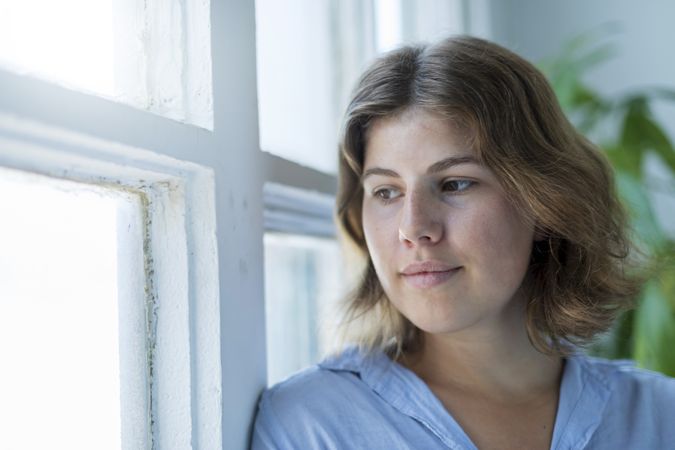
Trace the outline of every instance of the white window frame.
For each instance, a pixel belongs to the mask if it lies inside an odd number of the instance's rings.
[[[0,165],[58,177],[134,189],[146,195],[152,205],[170,205],[170,209],[154,208],[150,231],[155,268],[153,285],[157,294],[156,349],[153,358],[156,391],[152,391],[154,431],[141,448],[247,449],[251,424],[260,391],[266,385],[264,312],[262,180],[265,169],[258,143],[255,58],[255,14],[253,2],[246,0],[212,1],[210,6],[214,130],[210,131],[36,79],[0,69],[0,84],[4,89],[0,101],[0,138],[11,145],[0,147]],[[170,256],[182,255],[177,262],[161,265]],[[155,239],[170,232],[173,239]]]
[[[186,163],[149,152],[97,139],[0,114],[0,165],[9,168],[98,186],[138,197],[144,211],[139,235],[143,237],[136,245],[123,250],[129,254],[121,262],[121,276],[125,278],[119,298],[124,320],[120,321],[122,433],[123,448],[190,448],[195,437],[207,448],[221,448],[220,423],[221,415],[219,346],[213,344],[219,341],[218,263],[215,230],[213,170],[191,163]],[[192,408],[200,408],[200,421],[193,421]],[[125,266],[132,261],[133,269]]]

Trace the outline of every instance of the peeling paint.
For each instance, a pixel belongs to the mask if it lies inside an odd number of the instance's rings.
[[[0,157],[2,164],[39,175],[90,185],[93,192],[106,196],[127,197],[133,205],[133,226],[133,245],[123,248],[134,261],[131,265],[124,264],[124,277],[134,281],[119,297],[133,315],[132,320],[120,315],[120,326],[125,328],[128,377],[122,379],[121,396],[130,407],[121,419],[127,428],[123,447],[148,449],[167,448],[223,449],[222,429],[231,419],[223,420],[220,329],[219,272],[214,170],[188,161],[182,161],[149,151],[17,119],[0,114],[0,144],[5,149]],[[129,229],[128,222],[119,220],[120,234]],[[233,191],[234,206],[241,206],[241,197]],[[193,343],[199,352],[190,353]],[[253,270],[246,265],[249,277]]]
[[[146,315],[146,362],[148,382],[147,387],[147,399],[149,407],[148,416],[149,423],[148,434],[149,449],[156,449],[154,437],[157,425],[156,420],[156,400],[154,394],[154,361],[157,342],[156,343],[157,329],[157,312],[158,306],[156,289],[154,283],[154,262],[152,254],[151,236],[152,222],[151,206],[147,195],[142,190],[139,194],[141,199],[143,224],[143,246],[145,281]]]

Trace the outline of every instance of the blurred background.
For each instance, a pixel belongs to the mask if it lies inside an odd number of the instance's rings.
[[[335,304],[349,287],[350,267],[342,255],[333,220],[338,134],[341,117],[356,79],[373,58],[404,43],[432,41],[454,34],[469,34],[493,40],[532,61],[548,75],[570,120],[606,151],[617,172],[617,184],[653,274],[632,311],[588,351],[606,357],[635,359],[639,365],[675,376],[675,154],[671,141],[675,135],[675,2],[664,0],[237,0],[60,0],[0,0],[0,289],[0,351],[5,369],[0,377],[0,418],[15,425],[0,437],[0,448],[105,448],[140,448],[138,443],[164,436],[156,424],[168,419],[174,430],[185,429],[186,442],[214,439],[213,427],[221,426],[226,448],[243,448],[260,389],[318,361],[334,343]],[[185,344],[193,353],[181,360],[172,340],[156,339],[150,288],[166,279],[167,267],[148,257],[149,247],[183,241],[177,252],[189,261],[177,271],[191,286],[179,308],[161,308],[176,293],[171,288],[158,297],[159,311],[187,327]],[[188,219],[185,225],[143,233],[152,205],[147,196],[152,176],[174,163],[169,176],[188,179],[182,201],[161,203],[160,209]],[[177,415],[176,397],[156,401],[157,382],[182,386],[189,414]],[[195,164],[214,177],[213,195],[190,197]],[[185,371],[156,371],[153,351],[162,351],[167,362]],[[199,198],[211,199],[210,214],[190,219]],[[206,253],[216,275],[206,277],[193,258]],[[212,310],[204,309],[195,286],[208,287]],[[69,430],[86,421],[90,434],[79,432],[77,443]],[[200,239],[213,237],[214,248],[200,244]],[[50,432],[32,433],[37,422]],[[144,266],[146,274],[128,278]],[[142,301],[129,301],[132,290]]]

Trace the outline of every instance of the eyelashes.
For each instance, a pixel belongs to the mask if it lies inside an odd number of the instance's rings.
[[[476,182],[472,180],[464,179],[452,179],[450,180],[446,180],[441,184],[443,192],[451,192],[456,193],[463,192],[473,186]]]
[[[388,204],[390,203],[402,195],[398,189],[385,187],[386,188],[380,188],[375,190],[372,195],[384,204]]]
[[[464,193],[475,186],[478,182],[468,179],[445,179],[439,185],[439,192],[448,195],[459,195]],[[391,203],[403,195],[402,191],[394,187],[386,186],[374,189],[371,195],[385,205]]]

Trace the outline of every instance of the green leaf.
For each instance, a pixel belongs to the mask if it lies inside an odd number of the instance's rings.
[[[591,355],[611,359],[631,359],[633,355],[633,350],[634,346],[633,341],[634,319],[635,314],[634,310],[628,310],[619,316],[610,330],[598,338],[588,350]]]
[[[675,172],[675,149],[667,135],[657,123],[648,117],[644,117],[641,126],[644,137],[644,144],[648,150],[652,150],[660,156],[665,164],[669,167],[671,171]]]
[[[636,152],[632,147],[627,147],[618,145],[612,146],[606,145],[605,148],[606,153],[612,164],[617,171],[637,180],[639,182],[642,176],[641,168],[642,164],[642,156],[640,152]]]
[[[575,121],[579,131],[585,134],[590,133],[605,119],[611,114],[611,103],[606,101],[597,93],[582,85],[578,85],[572,95],[571,103],[568,108],[570,116],[577,116]]]
[[[661,284],[656,281],[651,281],[646,286],[636,312],[634,344],[634,358],[641,367],[659,371],[671,376],[675,376],[675,352],[671,350],[675,347],[675,312],[664,293]]]
[[[675,102],[675,89],[659,87],[657,88],[652,88],[646,91],[649,93],[650,98],[657,99],[661,99]]]
[[[625,165],[621,167],[624,171],[628,171],[638,178],[642,177],[642,165],[646,151],[650,149],[650,140],[647,131],[648,126],[646,118],[650,115],[647,100],[644,96],[636,96],[624,102],[626,111],[622,125],[618,148],[620,151],[625,153],[622,162],[629,162],[631,165]]]
[[[639,243],[641,247],[649,249],[651,254],[656,254],[668,241],[666,236],[655,216],[644,186],[640,182],[637,178],[628,173],[621,171],[617,171],[616,176],[616,180],[617,186],[620,196],[630,212],[632,224],[636,235],[635,238]]]
[[[624,101],[623,105],[627,111],[624,117],[620,141],[620,147],[627,152],[632,152],[636,154],[633,160],[639,159],[639,163],[635,168],[635,173],[642,168],[643,159],[648,151],[653,151],[657,153],[671,170],[675,172],[675,149],[666,133],[653,119],[647,97],[643,95],[635,95]]]

